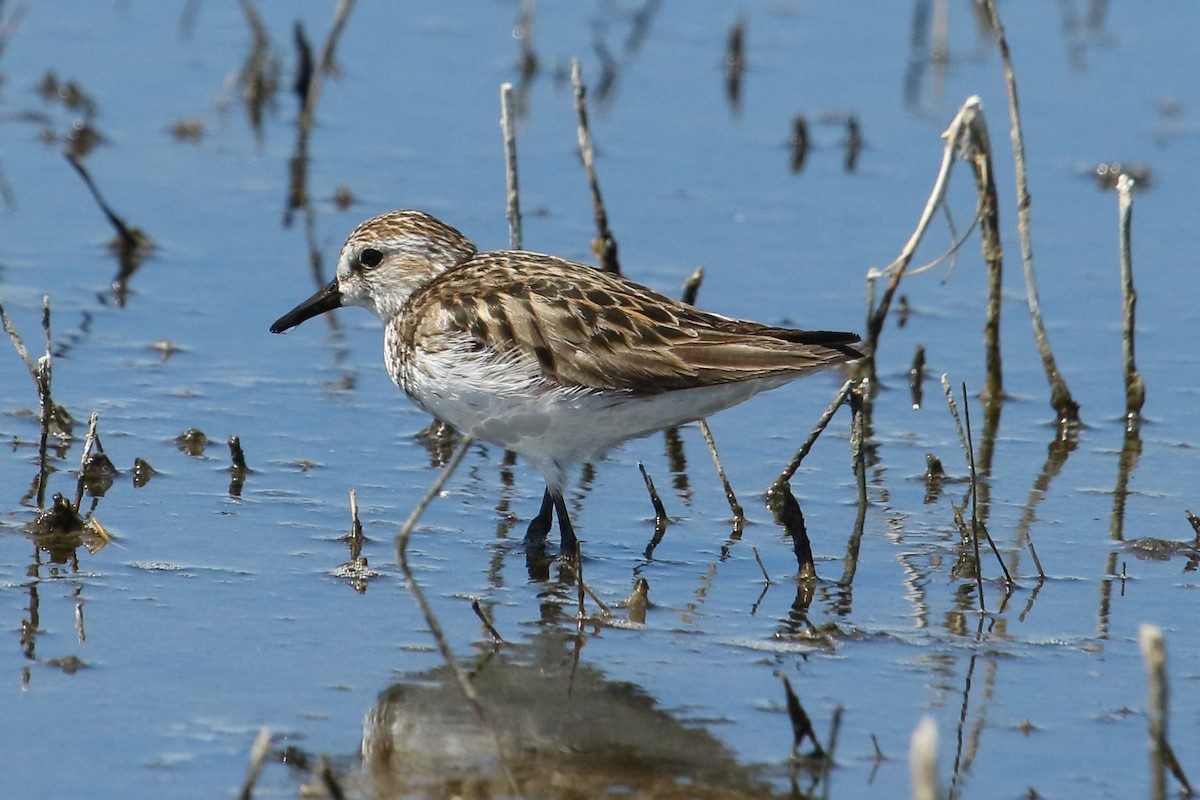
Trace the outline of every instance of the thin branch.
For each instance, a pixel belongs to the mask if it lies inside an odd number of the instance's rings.
[[[1051,391],[1050,405],[1056,410],[1060,422],[1070,424],[1079,422],[1079,405],[1074,401],[1057,365],[1050,346],[1042,315],[1035,277],[1030,226],[1032,202],[1028,186],[1027,168],[1015,78],[1008,45],[994,0],[981,0],[982,9],[986,13],[999,49],[1005,77],[1011,125],[1011,138],[1014,151],[1017,204],[1018,229],[1026,287],[1026,295],[1036,342]]]

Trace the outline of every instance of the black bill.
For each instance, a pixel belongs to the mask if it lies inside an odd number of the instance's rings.
[[[273,333],[282,333],[313,317],[341,306],[342,298],[335,279],[326,286],[285,314],[272,324],[269,330]]]

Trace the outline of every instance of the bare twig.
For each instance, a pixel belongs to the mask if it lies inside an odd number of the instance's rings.
[[[473,598],[471,605],[472,609],[483,624],[489,634],[497,644],[505,643],[503,638],[483,610],[478,598]]]
[[[574,89],[575,108],[578,119],[578,143],[591,191],[597,235],[592,244],[593,250],[600,262],[601,269],[606,272],[619,275],[621,271],[617,257],[617,244],[609,228],[607,215],[599,187],[594,166],[594,149],[588,122],[586,99],[586,91],[578,59],[572,59],[571,70],[571,78]]]
[[[764,564],[756,547],[751,546],[752,551],[756,561],[762,573],[764,584],[769,585],[773,583],[769,576]]]
[[[1190,797],[1195,794],[1173,751],[1168,739],[1169,685],[1166,670],[1165,640],[1159,626],[1144,623],[1139,626],[1139,645],[1146,667],[1149,689],[1147,720],[1149,730],[1152,785],[1150,795],[1155,800],[1166,800],[1166,772],[1168,768],[1183,787],[1185,794]]]
[[[918,724],[912,735],[909,753],[909,761],[912,785],[912,800],[938,800],[937,781],[937,756],[938,740],[937,725],[931,717],[924,717]]]
[[[655,512],[654,534],[645,551],[646,558],[651,558],[654,551],[661,542],[669,522],[664,506],[652,480],[643,463],[639,461],[638,466],[643,478]]]
[[[681,298],[682,302],[694,305],[700,287],[704,276],[704,269],[698,265],[685,281],[682,287]]]
[[[877,342],[893,298],[922,238],[944,200],[949,178],[957,155],[970,141],[966,133],[982,113],[982,101],[973,95],[962,106],[942,136],[945,141],[941,163],[933,185],[915,229],[895,260],[882,270],[872,271],[868,276],[868,287],[871,295],[868,315],[866,346],[873,356],[877,349]],[[874,302],[874,280],[886,275],[890,278],[878,303]]]
[[[809,436],[797,452],[777,477],[775,483],[785,482],[791,479],[803,460],[807,455],[840,406],[848,400],[855,381],[852,377],[844,383],[833,400],[819,419]]]
[[[985,597],[982,580],[982,572],[980,560],[979,535],[980,527],[977,499],[978,495],[977,482],[973,443],[971,437],[969,405],[966,392],[966,383],[962,382],[962,388],[963,410],[966,430],[967,456],[970,472],[972,504],[971,519],[972,544],[973,548],[976,572],[976,582],[979,599],[979,608],[981,613],[986,613]]]
[[[272,742],[272,734],[269,728],[263,727],[259,731],[254,740],[251,749],[245,777],[238,796],[240,800],[250,800],[253,794],[253,790],[269,753]]]
[[[506,192],[506,216],[508,221],[511,249],[522,250],[522,225],[519,198],[519,187],[517,163],[516,134],[515,130],[513,88],[511,83],[505,82],[500,86],[501,114],[500,122],[503,138],[505,162]]]
[[[1050,401],[1061,423],[1073,424],[1079,422],[1079,406],[1073,399],[1052,353],[1042,316],[1035,277],[1030,226],[1032,200],[1029,192],[1026,159],[1015,78],[1008,45],[994,0],[981,0],[981,5],[987,16],[998,45],[1005,77],[1011,125],[1011,138],[1014,150],[1017,203],[1018,229],[1026,286],[1026,295],[1036,342],[1051,391]]]
[[[1134,179],[1123,173],[1118,179],[1117,186],[1119,201],[1119,235],[1120,267],[1123,301],[1123,349],[1127,426],[1137,424],[1145,398],[1145,388],[1143,380],[1136,367],[1134,342],[1135,338],[1135,316],[1137,296],[1133,281],[1130,237]]]
[[[0,303],[0,322],[10,338],[19,356],[26,366],[36,389],[39,385],[37,369],[30,357],[19,334],[16,330],[11,320],[5,311],[2,303]]]
[[[732,513],[734,522],[733,534],[734,538],[740,538],[744,528],[745,518],[743,509],[738,501],[725,472],[717,451],[714,439],[705,419],[700,421],[699,426],[714,463]]]

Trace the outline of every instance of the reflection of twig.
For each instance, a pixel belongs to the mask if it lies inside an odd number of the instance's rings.
[[[814,749],[809,757],[820,758],[825,757],[825,752],[817,738],[808,716],[785,674],[779,673],[784,687],[788,714],[793,730],[793,742],[792,755],[794,759],[800,755],[799,750],[805,738],[811,740]]]
[[[1057,412],[1060,422],[1076,424],[1079,420],[1079,406],[1073,399],[1057,365],[1050,346],[1041,312],[1035,277],[1030,229],[1031,205],[1016,83],[1008,45],[994,0],[982,0],[981,5],[987,15],[1000,52],[1008,98],[1015,166],[1018,229],[1026,286],[1026,295],[1036,342],[1051,391],[1051,404]]]
[[[592,244],[593,250],[600,262],[601,269],[606,272],[619,275],[621,271],[617,257],[617,244],[609,228],[607,215],[601,195],[594,167],[594,150],[589,127],[586,103],[586,87],[583,82],[581,70],[578,59],[572,59],[571,78],[574,88],[575,108],[578,119],[578,143],[591,191],[597,235]]]

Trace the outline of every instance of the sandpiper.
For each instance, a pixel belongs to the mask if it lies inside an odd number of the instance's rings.
[[[856,333],[795,330],[725,317],[698,309],[623,278],[552,256],[528,251],[501,250],[481,253],[460,231],[419,210],[397,210],[368,219],[353,230],[341,250],[334,280],[276,321],[269,330],[279,334],[312,317],[341,306],[363,306],[384,323],[384,360],[391,379],[422,409],[458,429],[522,455],[546,480],[541,509],[528,526],[526,544],[542,545],[557,513],[563,552],[574,553],[577,540],[562,496],[569,468],[627,440],[703,418],[825,366],[862,357]]]

